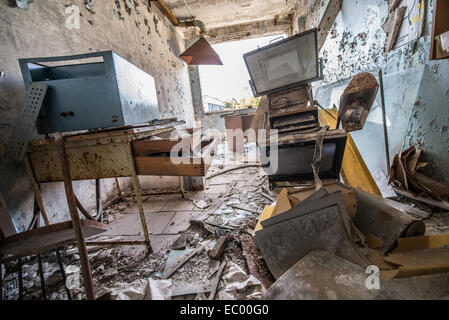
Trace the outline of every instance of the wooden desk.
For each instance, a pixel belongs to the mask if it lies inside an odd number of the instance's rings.
[[[46,225],[50,224],[39,187],[39,183],[58,182],[65,181],[67,201],[72,218],[84,274],[86,291],[89,299],[94,298],[93,287],[87,253],[86,244],[78,216],[76,198],[73,192],[72,181],[124,177],[132,177],[145,241],[133,242],[134,245],[145,245],[152,251],[146,219],[144,212],[138,175],[195,176],[205,176],[210,165],[211,157],[217,142],[213,140],[202,142],[200,156],[190,156],[188,161],[179,165],[173,164],[170,160],[169,153],[172,145],[166,140],[149,140],[149,138],[174,131],[174,126],[155,129],[146,128],[115,130],[66,136],[57,135],[56,139],[48,139],[33,141],[30,145],[24,160],[26,169],[30,179],[40,209]],[[104,245],[120,245],[120,243],[103,242]],[[154,153],[155,144],[159,146],[158,153]],[[191,152],[195,149],[190,140]],[[165,146],[161,151],[160,146]],[[129,241],[122,244],[128,245]]]

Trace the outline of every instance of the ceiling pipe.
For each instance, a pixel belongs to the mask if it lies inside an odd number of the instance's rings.
[[[174,26],[179,26],[180,22],[179,21],[168,6],[166,4],[163,0],[154,0],[152,1],[156,1],[162,10],[167,16]]]
[[[204,23],[202,21],[191,19],[193,20],[185,21],[181,22],[173,13],[172,11],[167,5],[164,0],[154,0],[152,1],[156,1],[161,9],[166,15],[173,25],[177,27],[197,27],[200,29],[200,33],[203,34],[206,32],[206,28]]]
[[[198,27],[200,30],[200,34],[202,34],[206,33],[206,27],[204,23],[202,21],[198,20],[188,20],[190,21],[186,21],[180,22],[178,26],[181,27],[187,27],[185,28],[192,27]]]

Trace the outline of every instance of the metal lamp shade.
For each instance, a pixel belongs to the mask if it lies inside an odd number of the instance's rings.
[[[218,55],[211,46],[205,38],[201,38],[183,53],[179,57],[189,65],[223,65],[222,61]]]

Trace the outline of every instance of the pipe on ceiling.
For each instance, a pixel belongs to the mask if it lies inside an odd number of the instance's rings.
[[[192,19],[191,21],[186,21],[180,22],[178,18],[174,15],[172,11],[167,5],[164,0],[152,0],[157,2],[161,9],[166,15],[173,25],[177,27],[197,27],[200,29],[200,33],[202,34],[206,32],[206,28],[204,23],[201,21]]]
[[[185,28],[192,27],[197,27],[200,29],[200,33],[202,34],[206,33],[206,27],[205,25],[202,21],[198,20],[192,20],[188,21],[180,22],[178,26],[181,27],[187,27]]]

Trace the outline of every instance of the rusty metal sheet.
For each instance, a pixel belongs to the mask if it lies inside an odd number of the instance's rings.
[[[364,300],[405,299],[406,297],[395,289],[390,286],[387,282],[382,282],[379,290],[369,290],[366,285],[366,280],[368,276],[363,268],[337,256],[324,251],[316,251],[309,254],[297,263],[277,280],[275,284],[266,292],[264,299],[269,300],[342,300],[349,299]]]
[[[88,180],[121,177],[128,177],[132,175],[132,169],[129,163],[128,154],[129,142],[141,139],[145,139],[153,136],[172,131],[174,127],[164,127],[166,128],[134,130],[121,130],[75,135],[65,137],[65,144],[71,171],[71,176],[72,180]],[[31,163],[36,179],[38,183],[53,182],[58,182],[63,181],[59,155],[54,139],[46,139],[32,142],[28,150]]]
[[[67,154],[70,166],[72,180],[86,180],[120,177],[127,177],[132,175],[131,168],[128,163],[128,153],[127,155],[128,142],[124,143],[114,143],[102,145],[71,147],[67,147]],[[38,183],[53,182],[63,181],[63,177],[61,167],[59,155],[56,150],[50,150],[48,151],[34,152],[30,153],[30,160]]]
[[[360,265],[369,265],[368,260],[364,257],[363,246],[360,251],[353,243],[353,238],[357,237],[356,231],[350,220],[345,208],[343,197],[341,193],[336,193],[308,203],[304,206],[298,205],[291,210],[262,222],[263,229],[256,233],[254,240],[261,251],[269,268],[273,275],[277,279],[302,258],[311,252],[318,250],[324,250],[345,258]]]
[[[379,249],[382,254],[390,252],[397,245],[397,239],[406,236],[417,236],[424,235],[425,231],[425,226],[422,221],[422,217],[414,216],[392,207],[385,202],[381,197],[375,196],[366,192],[356,189],[357,195],[357,214],[354,222],[358,229],[366,235],[371,235],[383,240],[383,246]]]

